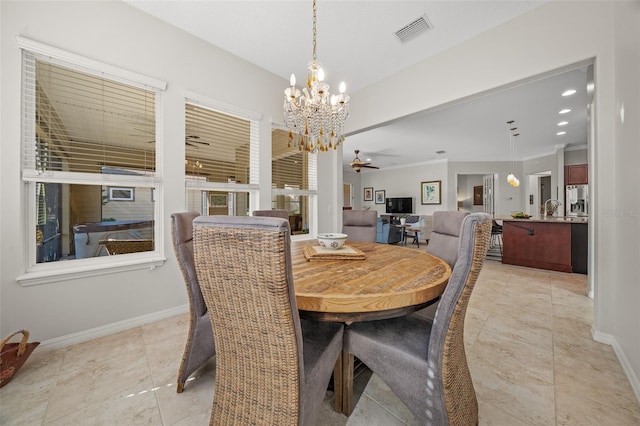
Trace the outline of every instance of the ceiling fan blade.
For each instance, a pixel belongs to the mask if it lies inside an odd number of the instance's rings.
[[[364,164],[359,167],[368,168],[374,169],[378,169],[380,168],[376,166],[372,166],[367,164]]]
[[[202,141],[200,141],[188,139],[184,142],[187,143],[195,143],[203,145],[205,145],[209,146],[210,144],[210,143]]]
[[[155,134],[155,130],[152,131],[144,129],[136,128],[135,127],[133,128],[135,131],[142,132],[148,134]]]

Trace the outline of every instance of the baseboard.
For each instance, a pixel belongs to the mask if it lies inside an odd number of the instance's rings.
[[[626,375],[638,401],[640,402],[640,380],[634,371],[625,354],[614,336],[609,334],[598,332],[592,328],[592,335],[595,340],[601,343],[609,344],[613,349]]]
[[[180,306],[125,320],[86,330],[51,339],[41,342],[35,352],[40,352],[63,348],[80,343],[119,332],[167,318],[189,312],[189,306],[186,304]]]

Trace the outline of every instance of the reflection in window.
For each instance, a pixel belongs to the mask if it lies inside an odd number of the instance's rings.
[[[190,99],[185,102],[185,167],[188,211],[196,211],[204,215],[224,215],[247,216],[250,210],[250,198],[258,192],[258,121],[239,112],[235,114],[224,113],[208,105],[209,100],[198,100]]]
[[[306,151],[302,151],[297,148],[289,146],[288,132],[280,129],[272,129],[272,208],[288,210],[291,229],[293,234],[304,234],[309,233],[312,215],[311,208],[311,199],[316,195],[316,156]]]
[[[23,51],[23,84],[22,177],[26,184],[29,201],[27,215],[30,225],[28,233],[29,266],[64,260],[93,258],[117,254],[155,251],[154,225],[156,188],[160,187],[160,180],[156,175],[156,105],[158,88],[112,76],[102,71],[83,68],[51,57]],[[129,248],[117,248],[115,242],[119,242]]]
[[[123,202],[109,199],[109,186],[36,182],[36,200],[38,215],[36,238],[36,263],[49,262],[68,259],[79,259],[154,250],[154,212],[153,188],[143,187],[135,187],[129,188],[136,193],[135,201]]]

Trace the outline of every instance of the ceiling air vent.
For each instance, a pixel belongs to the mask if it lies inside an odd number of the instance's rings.
[[[406,25],[402,28],[395,32],[396,37],[404,44],[422,34],[426,33],[430,29],[434,27],[427,17],[425,13],[423,15]]]

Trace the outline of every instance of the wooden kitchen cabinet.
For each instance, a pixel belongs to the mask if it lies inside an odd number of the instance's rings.
[[[503,250],[502,263],[565,272],[572,272],[571,243],[571,224],[569,223],[541,220],[503,220]]]
[[[588,184],[588,164],[581,164],[579,165],[570,165],[565,167],[565,185],[575,185]]]

